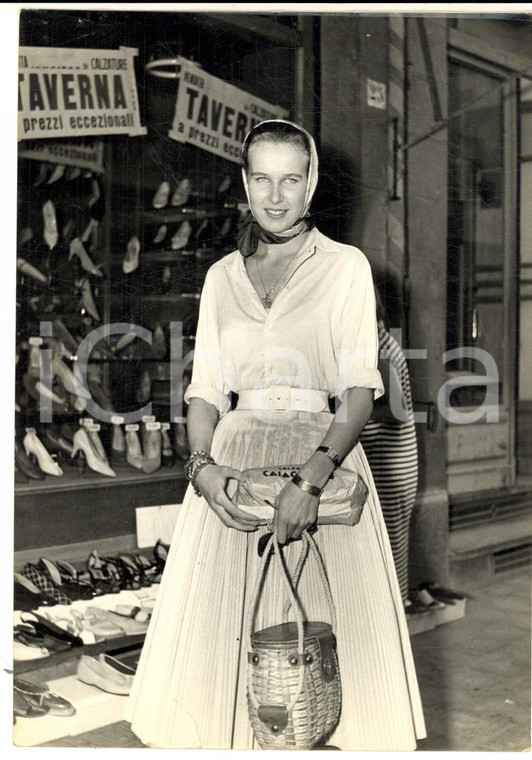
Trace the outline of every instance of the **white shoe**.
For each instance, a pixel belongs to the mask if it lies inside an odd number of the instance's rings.
[[[131,273],[136,270],[139,264],[140,244],[138,237],[134,236],[128,242],[126,255],[124,259],[122,268],[124,273],[127,274]]]
[[[169,197],[170,191],[170,185],[168,181],[163,181],[160,185],[153,198],[152,203],[153,207],[157,209],[163,208],[167,205]]]
[[[63,472],[59,465],[55,462],[38,437],[35,431],[29,430],[26,434],[23,440],[23,446],[27,457],[31,454],[35,456],[39,467],[44,473],[55,476],[62,476]]]

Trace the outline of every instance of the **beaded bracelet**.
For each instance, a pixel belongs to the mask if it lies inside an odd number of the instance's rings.
[[[196,479],[201,469],[206,466],[211,464],[215,464],[214,460],[209,457],[209,459],[199,460],[198,461],[194,470],[191,475],[190,482],[194,490],[194,493],[198,496],[203,496],[196,484]]]
[[[196,479],[198,474],[202,468],[210,464],[216,464],[213,458],[205,452],[194,452],[187,461],[184,470],[185,475],[192,485],[194,492],[197,496],[202,496],[202,494],[196,486]]]
[[[207,452],[201,451],[192,452],[184,466],[184,473],[186,478],[190,481],[190,476],[189,474],[192,466],[196,460],[211,456]]]

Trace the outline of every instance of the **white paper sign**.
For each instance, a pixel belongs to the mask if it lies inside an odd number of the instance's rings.
[[[386,110],[386,84],[367,78],[367,102],[368,106],[374,107],[382,110]]]
[[[191,144],[239,164],[242,143],[248,131],[256,124],[268,119],[287,118],[288,113],[285,109],[262,100],[230,84],[207,73],[192,62],[179,57],[180,77],[174,120],[169,136],[179,142]]]
[[[133,59],[139,53],[135,48],[121,47],[117,50],[103,50],[68,48],[20,47],[19,52],[18,112],[18,140],[72,136],[115,134],[142,135],[148,130],[139,123],[138,101]]]

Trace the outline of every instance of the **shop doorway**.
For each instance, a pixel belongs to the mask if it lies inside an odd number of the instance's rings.
[[[449,394],[447,437],[448,465],[447,482],[450,498],[513,487],[515,481],[516,333],[517,209],[517,121],[516,80],[509,72],[462,51],[453,50],[449,63],[448,218],[447,360],[448,388],[454,388]]]

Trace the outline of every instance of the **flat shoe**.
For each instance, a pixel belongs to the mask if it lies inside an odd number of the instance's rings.
[[[132,687],[135,673],[133,669],[110,656],[103,653],[96,658],[84,655],[79,660],[77,674],[78,679],[85,683],[93,685],[109,693],[123,695],[129,695]]]
[[[44,647],[28,646],[15,638],[13,642],[13,658],[15,662],[24,661],[28,661],[45,658],[50,656],[50,652]]]
[[[88,607],[87,612],[95,615],[100,621],[110,623],[122,629],[126,636],[139,634],[147,632],[148,624],[145,622],[140,622],[129,617],[106,610],[94,607]]]

